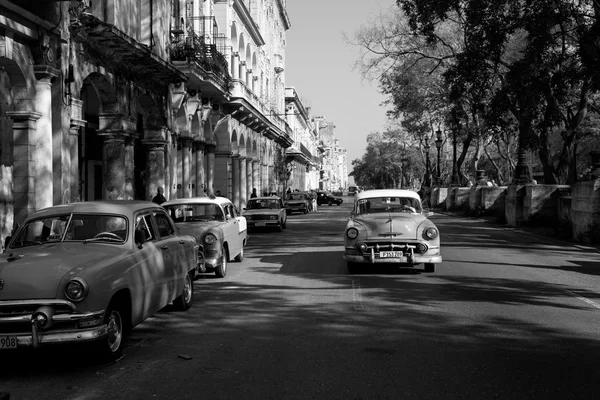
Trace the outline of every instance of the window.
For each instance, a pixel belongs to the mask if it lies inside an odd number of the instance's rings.
[[[155,217],[159,233],[162,238],[167,237],[174,234],[175,231],[168,217],[165,213],[161,212],[155,213]]]
[[[136,220],[136,230],[140,230],[144,232],[146,241],[153,240],[154,238],[154,234],[153,223],[150,214],[146,214],[148,215],[138,216]]]

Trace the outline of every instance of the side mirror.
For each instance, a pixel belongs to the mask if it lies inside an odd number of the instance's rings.
[[[140,229],[136,229],[134,238],[135,242],[138,246],[138,248],[141,248],[143,243],[146,241],[146,235],[144,230]]]

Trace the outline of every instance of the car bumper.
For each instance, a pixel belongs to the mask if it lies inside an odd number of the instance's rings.
[[[51,332],[44,332],[32,329],[31,333],[24,334],[8,335],[0,334],[0,337],[16,337],[17,348],[26,347],[32,347],[37,348],[43,345],[60,344],[93,342],[104,338],[107,334],[107,325],[104,324],[96,327],[83,330],[75,330]]]
[[[383,258],[368,256],[348,254],[344,254],[343,259],[347,262],[357,263],[364,264],[384,264],[388,263],[399,264],[403,264],[407,266],[411,266],[416,264],[427,263],[441,263],[442,259],[441,255],[433,256],[426,256],[428,255],[419,256],[395,258]]]
[[[247,226],[250,228],[271,228],[280,226],[279,221],[275,220],[271,220],[273,221],[261,221],[255,222],[247,221]]]

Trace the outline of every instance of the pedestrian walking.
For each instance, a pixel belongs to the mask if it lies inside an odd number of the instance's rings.
[[[152,200],[152,202],[159,204],[159,205],[167,201],[167,200],[163,194],[163,189],[162,187],[158,187],[157,189],[157,193]]]
[[[250,196],[250,198],[256,198],[257,196],[257,190],[258,189],[254,188],[253,187],[252,192]]]

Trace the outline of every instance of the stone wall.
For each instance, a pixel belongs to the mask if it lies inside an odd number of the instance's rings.
[[[538,185],[525,185],[525,195],[523,205],[523,222],[546,225],[556,225],[558,212],[558,202],[562,189],[568,189],[570,186],[560,185],[549,185],[542,184]]]
[[[583,242],[598,242],[600,238],[598,234],[600,223],[600,179],[590,181],[578,182],[573,186],[571,210],[570,213],[573,232],[573,239]]]

